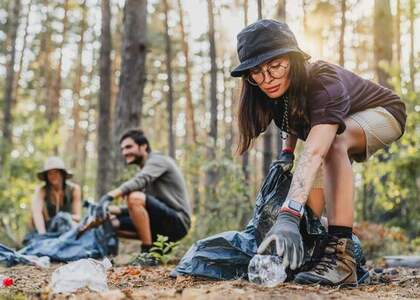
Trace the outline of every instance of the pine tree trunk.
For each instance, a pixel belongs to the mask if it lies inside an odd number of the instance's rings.
[[[66,41],[66,37],[68,26],[68,16],[69,0],[64,0],[63,6],[64,14],[63,18],[62,23],[63,28],[61,34],[62,38],[59,47],[59,57],[57,69],[55,71],[54,80],[52,88],[52,96],[50,104],[51,106],[51,111],[52,115],[57,116],[59,115],[59,102],[61,93],[62,69],[63,54],[64,46]]]
[[[244,0],[243,9],[244,7],[244,26],[247,26],[248,24],[248,12],[249,2],[248,0]]]
[[[272,147],[272,132],[273,130],[271,124],[266,128],[266,129],[262,136],[263,140],[263,159],[262,168],[263,176],[264,176],[268,173],[269,167],[271,163],[273,154]],[[258,0],[258,19],[262,19],[262,0]]]
[[[119,90],[116,111],[114,136],[115,170],[114,174],[117,175],[122,166],[122,160],[119,155],[119,138],[124,131],[130,128],[141,126],[141,120],[143,97],[143,91],[146,79],[145,64],[147,45],[147,0],[126,0],[124,10],[124,28],[123,41],[121,53],[122,58],[121,65],[121,72],[119,82]]]
[[[88,96],[86,97],[88,102],[87,109],[86,120],[86,128],[83,132],[83,137],[81,159],[81,171],[80,184],[82,188],[82,198],[83,196],[83,188],[86,184],[88,168],[88,148],[87,146],[90,140],[92,130],[91,129],[92,119],[95,120],[91,115],[95,115],[97,110],[96,111],[95,93],[90,92]],[[88,78],[88,82],[93,82],[96,72],[96,66],[97,60],[96,53],[96,49],[92,47],[92,61],[93,63],[89,72]],[[109,178],[111,174],[111,170],[109,168],[107,172],[107,177]],[[110,155],[108,150],[108,158],[107,164],[110,165]],[[98,173],[100,163],[98,160],[98,165],[96,170]],[[102,184],[106,189],[106,182]],[[103,195],[98,193],[97,192],[96,196]],[[99,128],[97,133],[99,137]]]
[[[217,135],[217,107],[218,103],[217,94],[217,72],[216,55],[216,51],[215,32],[214,19],[213,4],[211,0],[208,0],[208,13],[209,29],[208,34],[209,38],[210,58],[211,63],[210,78],[210,116],[210,130],[209,135],[210,141],[209,150],[209,158],[214,159],[216,155]]]
[[[48,123],[51,124],[58,122],[59,116],[54,109],[54,106],[52,102],[52,71],[49,66],[51,65],[51,35],[52,37],[51,28],[51,13],[48,8],[49,4],[49,0],[44,0],[43,5],[46,9],[46,15],[44,23],[46,27],[42,33],[40,53],[41,69],[40,79],[42,83],[42,99],[46,107],[45,113]],[[55,149],[55,153],[57,153],[58,149]]]
[[[273,130],[275,138],[274,148],[273,152],[278,156],[281,152],[283,144],[282,135],[281,129],[274,125],[273,126]],[[286,22],[286,0],[278,0],[277,5],[276,12],[276,16],[279,21]]]
[[[101,0],[101,11],[102,15],[101,20],[101,44],[99,61],[100,85],[98,103],[99,116],[98,117],[98,158],[97,165],[96,188],[96,196],[98,199],[101,195],[105,194],[110,187],[112,174],[111,161],[112,157],[111,152],[111,122],[111,105],[111,68],[112,64],[111,59],[112,40],[110,27],[111,19],[110,0]]]
[[[27,44],[29,32],[29,18],[31,11],[33,3],[33,0],[30,0],[28,6],[27,13],[25,17],[25,23],[23,40],[23,44],[21,53],[19,61],[19,65],[18,70],[16,74],[16,77],[14,87],[14,91],[13,93],[15,101],[17,101],[18,95],[19,82],[21,75],[23,67],[23,62],[25,55]]]
[[[82,15],[80,21],[80,40],[78,46],[78,53],[76,67],[76,73],[75,80],[73,88],[73,102],[72,117],[74,121],[74,126],[69,149],[71,149],[72,155],[71,166],[77,173],[80,177],[81,167],[81,162],[80,157],[82,150],[82,132],[80,127],[81,115],[81,108],[80,104],[82,84],[82,79],[84,71],[83,64],[83,55],[85,44],[85,34],[87,27],[86,19],[87,13],[86,0],[84,0],[81,5],[81,13]]]
[[[396,67],[398,71],[398,81],[400,86],[401,84],[401,53],[402,49],[401,42],[401,0],[397,0],[396,14],[395,21],[395,36],[396,50],[396,54],[397,54],[395,59],[396,61]]]
[[[9,28],[8,33],[10,44],[7,50],[6,78],[5,87],[3,109],[3,131],[0,164],[0,175],[3,175],[4,168],[6,164],[12,144],[12,124],[13,120],[12,113],[13,102],[14,102],[13,94],[15,75],[14,68],[16,56],[16,48],[17,32],[19,25],[19,21],[21,5],[20,0],[15,0],[13,4],[13,8],[8,21],[10,27]]]
[[[168,140],[169,156],[175,159],[175,139],[173,127],[173,105],[174,101],[173,97],[172,64],[171,65],[172,59],[172,55],[171,42],[169,30],[168,16],[169,12],[169,8],[167,0],[163,0],[164,7],[165,21],[165,25],[166,59],[167,82],[168,86],[167,112],[168,116]]]
[[[181,0],[177,0],[178,4],[180,23],[181,38],[182,50],[184,55],[185,63],[185,86],[186,108],[186,131],[187,141],[192,141],[197,144],[197,136],[195,120],[194,111],[194,107],[192,99],[191,86],[191,73],[190,68],[189,47],[185,31],[184,19],[184,15]]]
[[[249,178],[250,180],[249,171],[249,151],[247,150],[242,156],[242,169],[244,176],[246,185],[247,184],[249,184]],[[244,26],[247,26],[248,24],[248,9],[249,5],[248,0],[244,0],[243,11],[244,9]]]
[[[382,63],[386,63],[391,66],[392,58],[392,18],[389,0],[375,0],[374,19],[374,46],[375,68],[379,84],[380,84],[386,87],[391,88],[389,81],[390,75],[379,65]]]
[[[216,53],[215,30],[214,22],[213,1],[211,0],[207,0],[208,14],[208,22],[209,27],[208,32],[210,55],[211,68],[210,73],[210,130],[208,135],[207,148],[207,158],[208,162],[212,162],[216,159],[217,139],[217,107],[218,103],[217,94],[217,74]],[[206,174],[206,193],[205,204],[206,210],[211,209],[215,200],[215,196],[217,181],[217,171],[215,167],[209,167]]]
[[[414,43],[415,35],[414,31],[415,27],[415,11],[416,7],[415,2],[414,0],[410,0],[409,11],[409,15],[410,31],[409,29],[410,35],[410,52],[409,56],[410,74],[410,78],[411,88],[414,93],[416,91],[415,80],[416,67],[415,60],[415,54]]]
[[[341,19],[340,30],[339,49],[339,64],[342,66],[344,66],[344,40],[346,24],[346,0],[341,0]]]

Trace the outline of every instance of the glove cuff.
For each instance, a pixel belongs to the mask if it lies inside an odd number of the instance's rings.
[[[286,221],[293,223],[297,226],[299,226],[301,218],[296,215],[291,213],[292,212],[287,211],[283,211],[281,210],[278,216],[277,221],[281,220]]]
[[[290,153],[293,154],[294,153],[294,149],[290,147],[285,147],[287,148],[283,148],[282,151],[282,152],[286,153]]]

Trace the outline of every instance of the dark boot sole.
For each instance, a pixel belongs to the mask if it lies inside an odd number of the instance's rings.
[[[358,282],[352,283],[343,283],[348,279],[346,278],[342,281],[338,283],[334,283],[320,279],[318,281],[314,281],[313,278],[308,278],[305,276],[296,276],[294,282],[296,283],[304,285],[310,285],[319,284],[324,286],[337,287],[343,287],[343,288],[347,287],[351,287],[353,288],[358,286]]]

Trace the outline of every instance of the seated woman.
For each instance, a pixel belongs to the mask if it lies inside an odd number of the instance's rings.
[[[49,227],[51,220],[60,212],[66,212],[71,214],[72,220],[76,222],[80,221],[82,208],[81,197],[81,190],[79,185],[78,185],[67,180],[74,176],[65,168],[64,163],[59,157],[49,157],[44,164],[44,168],[36,175],[39,179],[45,182],[45,184],[37,188],[32,203],[32,222],[38,234],[45,234]]]

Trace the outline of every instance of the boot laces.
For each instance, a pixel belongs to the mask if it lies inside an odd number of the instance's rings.
[[[337,246],[342,244],[343,243],[336,238],[330,238],[328,242],[326,244],[323,255],[319,258],[317,263],[314,268],[313,271],[320,275],[322,275],[329,270],[333,270],[337,263],[338,256],[337,255]]]

